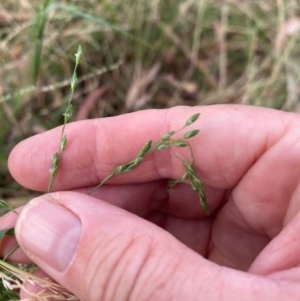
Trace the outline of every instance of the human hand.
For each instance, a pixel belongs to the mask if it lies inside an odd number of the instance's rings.
[[[16,234],[18,241],[28,258],[38,264],[40,268],[83,300],[264,300],[300,300],[300,267],[300,241],[299,190],[300,176],[300,128],[298,115],[273,110],[242,106],[212,106],[208,107],[179,107],[166,110],[151,110],[110,118],[72,123],[67,126],[68,146],[64,152],[53,189],[57,192],[36,198],[24,208],[16,225]],[[156,140],[164,133],[181,127],[189,116],[199,112],[201,116],[192,128],[200,129],[200,133],[190,140],[194,154],[196,169],[205,186],[207,200],[212,212],[208,218],[200,206],[198,197],[187,184],[179,184],[170,190],[166,189],[166,178],[180,178],[183,173],[181,163],[167,150],[150,154],[137,169],[114,178],[90,197],[85,194],[117,166],[131,160],[147,140]],[[22,142],[13,150],[9,162],[10,171],[19,183],[31,189],[45,191],[49,180],[49,165],[62,131],[58,128]],[[0,220],[0,228],[15,224],[16,216],[9,214]],[[18,251],[11,258],[26,260],[25,255]],[[177,149],[181,156],[188,158],[189,154],[185,149]],[[1,247],[4,253],[10,248],[11,240]]]

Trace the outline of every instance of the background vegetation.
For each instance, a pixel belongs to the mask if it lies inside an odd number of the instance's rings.
[[[299,86],[300,54],[299,40],[300,24],[300,9],[299,0],[267,0],[263,1],[233,0],[67,0],[60,1],[49,0],[2,0],[0,4],[0,197],[16,205],[32,196],[31,192],[17,185],[8,173],[7,160],[10,151],[18,141],[62,124],[62,115],[65,110],[74,63],[74,54],[81,43],[83,50],[83,58],[78,70],[80,83],[74,99],[75,120],[111,116],[149,108],[162,108],[180,105],[209,105],[219,103],[238,103],[272,107],[277,109],[299,111]]]

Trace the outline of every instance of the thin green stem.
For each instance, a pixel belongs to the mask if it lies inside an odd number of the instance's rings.
[[[5,201],[0,199],[0,207],[2,207],[8,210],[13,212],[17,215],[19,215],[17,211],[10,205]]]
[[[62,129],[61,136],[60,145],[57,152],[54,155],[52,160],[52,164],[50,172],[50,178],[47,191],[50,193],[58,170],[61,153],[63,152],[66,146],[67,142],[67,137],[64,135],[65,131],[66,125],[71,117],[73,109],[72,108],[72,104],[71,104],[78,81],[77,78],[77,69],[81,59],[82,53],[82,49],[80,45],[79,46],[77,52],[75,55],[76,60],[71,82],[70,91],[66,110],[64,114],[63,113],[64,119],[64,123]]]
[[[9,251],[3,258],[3,261],[6,261],[17,249],[21,246],[17,245]]]

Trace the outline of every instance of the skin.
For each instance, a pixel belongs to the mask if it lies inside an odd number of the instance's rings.
[[[299,300],[300,296],[300,212],[300,120],[298,115],[264,108],[232,105],[204,107],[180,107],[164,110],[147,110],[111,118],[84,121],[68,124],[66,131],[68,141],[52,191],[65,191],[39,197],[23,209],[19,221],[12,212],[0,219],[0,229],[16,225],[16,238],[23,249],[12,255],[11,259],[25,262],[34,260],[44,272],[84,300]],[[200,133],[190,140],[193,149],[196,169],[205,186],[207,200],[212,212],[211,216],[207,217],[199,204],[198,197],[185,182],[168,191],[166,187],[166,178],[179,179],[184,171],[180,162],[167,150],[150,154],[136,170],[117,176],[91,196],[87,196],[86,192],[97,184],[117,166],[131,160],[148,140],[157,140],[166,132],[180,128],[190,116],[198,112],[202,115],[189,129],[200,129]],[[36,257],[23,231],[24,222],[32,223],[30,211],[34,206],[42,210],[42,202],[59,204],[81,220],[81,234],[77,250],[71,262],[63,271],[53,268],[49,252]],[[9,168],[12,175],[21,185],[37,191],[46,191],[49,179],[50,158],[57,149],[62,128],[57,128],[23,141],[14,148],[9,159]],[[11,239],[7,239],[1,243],[1,252],[5,254],[15,242]],[[176,149],[176,153],[188,160],[190,155],[186,149]]]

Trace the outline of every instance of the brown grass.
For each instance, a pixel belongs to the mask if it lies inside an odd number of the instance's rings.
[[[83,46],[84,57],[79,70],[80,86],[75,95],[74,104],[78,119],[110,116],[150,108],[163,108],[178,105],[208,105],[218,103],[238,103],[271,107],[284,110],[299,111],[299,49],[300,9],[297,0],[257,1],[233,0],[220,1],[214,0],[124,1],[74,1],[74,6],[69,5],[70,1],[50,1],[47,13],[43,12],[41,1],[15,1],[3,0],[0,5],[0,149],[0,198],[7,198],[26,195],[27,191],[17,186],[9,176],[6,164],[9,152],[18,141],[61,124],[74,63],[74,55],[79,43]],[[104,72],[116,64],[121,65],[112,72]],[[46,24],[43,28],[41,20]]]
[[[24,0],[18,1],[2,0],[0,7],[0,198],[19,204],[24,199],[30,198],[33,193],[15,183],[9,174],[7,167],[8,153],[18,141],[61,124],[74,63],[74,54],[79,44],[83,47],[84,56],[78,72],[80,83],[74,98],[75,119],[104,117],[150,108],[164,108],[179,105],[207,105],[225,103],[237,103],[269,107],[296,112],[300,111],[299,100],[300,88],[299,84],[300,56],[299,40],[300,24],[300,6],[297,0],[286,1],[282,0],[253,1],[241,0],[166,0],[144,1],[132,0],[100,1],[96,0],[78,1],[51,1],[47,13],[42,11],[41,0]],[[115,70],[107,72],[111,68]]]

